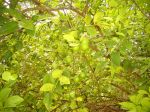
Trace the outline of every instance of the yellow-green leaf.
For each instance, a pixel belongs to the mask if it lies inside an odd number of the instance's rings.
[[[87,33],[91,36],[96,36],[97,32],[96,28],[93,26],[88,26],[87,28],[86,26]]]
[[[45,0],[40,0],[41,3],[45,3],[47,1]]]
[[[83,101],[83,98],[82,97],[78,97],[77,96],[76,101],[80,101],[78,102]]]
[[[94,24],[98,24],[96,25],[100,24],[100,20],[102,19],[104,15],[103,12],[97,12],[94,16]]]
[[[89,49],[89,39],[85,37],[83,37],[79,40],[81,40],[81,48],[82,50],[86,50]]]
[[[16,74],[12,74],[8,71],[5,71],[2,75],[2,79],[6,81],[12,80],[16,80],[17,79],[17,75]]]
[[[77,36],[77,31],[71,31],[70,33],[63,35],[64,39],[68,41],[66,42],[72,42],[77,41],[75,39]]]
[[[51,93],[52,89],[53,91],[54,85],[50,83],[47,83],[43,85],[40,89],[40,91],[46,92],[50,91]]]
[[[109,2],[109,6],[112,7],[116,7],[118,4],[116,0],[110,0]]]
[[[54,70],[52,73],[52,77],[55,78],[60,78],[62,74],[63,71],[58,69]]]
[[[61,85],[70,84],[70,79],[69,78],[65,76],[61,76],[59,80],[60,80],[60,83]]]
[[[87,25],[91,25],[90,24],[92,20],[92,19],[91,15],[86,15],[88,16],[85,16],[84,20]]]
[[[148,33],[150,33],[150,23],[146,26],[145,31]]]

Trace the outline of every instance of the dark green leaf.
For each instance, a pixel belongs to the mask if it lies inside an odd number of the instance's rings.
[[[0,35],[4,35],[12,33],[18,30],[18,23],[16,22],[9,22],[0,27]]]
[[[0,90],[0,101],[2,102],[6,100],[9,95],[11,91],[11,88],[4,88]]]
[[[119,66],[120,66],[121,59],[120,54],[119,52],[112,52],[111,55],[111,60],[114,65]]]
[[[8,98],[5,102],[5,107],[15,107],[21,103],[22,103],[24,99],[17,95],[13,96],[8,97]]]

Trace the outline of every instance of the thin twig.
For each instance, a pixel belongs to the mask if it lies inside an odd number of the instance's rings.
[[[86,0],[86,4],[82,12],[83,15],[85,16],[87,14],[89,6],[89,0]]]

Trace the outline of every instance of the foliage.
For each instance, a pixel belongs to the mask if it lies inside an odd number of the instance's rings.
[[[141,107],[137,106],[138,109],[145,107],[145,102],[149,102],[148,92],[144,91],[150,87],[150,83],[149,79],[150,75],[150,17],[150,5],[149,0],[0,0],[0,82],[0,111],[31,112],[84,112],[108,111],[115,107],[116,112],[123,111],[119,108],[118,103],[121,102],[122,108],[125,109],[132,110],[133,106],[143,103]],[[135,103],[135,98],[141,98],[141,102]],[[132,95],[136,90],[142,90],[136,95]],[[129,95],[131,95],[130,100],[130,102],[126,102]]]
[[[150,93],[144,90],[139,90],[137,95],[131,95],[130,97],[130,101],[128,102],[124,102],[120,103],[121,107],[124,109],[129,110],[129,112],[149,112],[150,110]]]
[[[4,71],[4,73],[2,75],[2,79],[7,81],[7,82],[4,87],[0,89],[0,107],[1,111],[6,112],[15,112],[13,111],[15,107],[19,107],[17,106],[21,104],[19,103],[22,103],[24,99],[17,95],[12,95],[10,94],[12,90],[11,87],[11,86],[15,84],[16,77],[15,73],[13,76],[9,71]]]

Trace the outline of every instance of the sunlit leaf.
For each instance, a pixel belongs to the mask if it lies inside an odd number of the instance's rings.
[[[62,74],[63,71],[58,69],[54,70],[52,73],[52,77],[55,78],[60,78]]]
[[[130,110],[134,110],[132,109],[136,108],[136,105],[132,103],[128,102],[121,102],[123,103],[118,103],[120,104],[122,109]]]
[[[59,80],[60,80],[60,83],[61,85],[70,84],[70,79],[69,78],[65,76],[61,76]]]
[[[2,75],[2,79],[8,81],[12,80],[16,80],[17,79],[17,75],[16,74],[12,74],[8,71],[5,71]]]
[[[87,28],[86,26],[87,33],[91,36],[96,36],[97,32],[96,28],[93,26],[88,26]]]
[[[85,16],[84,20],[87,25],[91,25],[90,24],[92,20],[92,17],[90,15],[86,15],[88,16]]]
[[[97,12],[94,16],[94,24],[97,24],[98,25],[103,17],[104,16],[103,12]]]
[[[68,33],[64,35],[63,34],[64,39],[68,41],[69,42],[73,42],[77,40],[75,39],[77,36],[77,31],[73,31],[69,33]]]
[[[83,101],[83,98],[82,97],[78,97],[77,96],[76,101],[80,101],[78,102]]]
[[[146,109],[150,110],[150,98],[143,98],[141,102],[141,104],[142,106],[148,108]]]
[[[110,0],[109,2],[109,6],[114,7],[116,7],[118,4],[116,0]]]
[[[83,37],[79,40],[81,41],[81,46],[82,50],[86,50],[89,49],[89,39],[87,37]]]
[[[45,92],[49,92],[47,91],[51,92],[53,90],[54,86],[54,85],[50,83],[47,83],[43,85],[40,89],[40,91]]]
[[[47,1],[48,0],[40,0],[41,3],[43,3]]]

